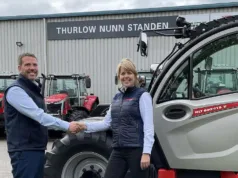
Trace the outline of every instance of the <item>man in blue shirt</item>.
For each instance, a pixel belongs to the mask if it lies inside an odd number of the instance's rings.
[[[35,54],[25,53],[20,55],[18,61],[19,78],[11,86],[6,89],[4,97],[4,108],[5,124],[7,139],[8,152],[11,160],[12,168],[12,173],[14,178],[43,178],[44,160],[45,151],[47,146],[48,138],[48,127],[57,130],[68,131],[72,133],[76,133],[80,130],[78,124],[74,122],[69,123],[54,117],[44,112],[45,108],[44,98],[41,94],[41,88],[35,80],[38,74],[38,62]]]

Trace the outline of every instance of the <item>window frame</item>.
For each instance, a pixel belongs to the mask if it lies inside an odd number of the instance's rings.
[[[188,98],[178,98],[165,100],[161,100],[161,96],[164,95],[164,90],[167,90],[168,86],[169,85],[164,85],[161,92],[160,93],[156,99],[156,104],[158,104],[179,99],[179,100],[183,99],[184,100],[200,100],[212,97],[214,97],[222,95],[226,95],[236,93],[238,92],[238,90],[227,93],[218,94],[209,96],[205,96],[197,98],[193,98],[192,96],[193,80],[193,71],[194,57],[197,53],[199,51],[212,43],[214,43],[220,40],[224,40],[225,38],[229,39],[229,37],[236,35],[238,40],[238,32],[237,31],[229,33],[226,35],[219,36],[207,42],[198,48],[185,58],[182,64],[178,65],[175,69],[173,73],[171,73],[169,77],[166,81],[168,84],[171,78],[177,71],[187,60],[189,61],[188,66],[189,66],[189,70],[188,81],[190,81],[188,84]],[[230,47],[236,44],[238,45],[238,42],[234,44],[229,43],[229,45],[221,49],[220,49],[213,53],[214,54],[217,52]],[[185,66],[183,70],[186,68]],[[204,61],[205,59],[201,60]],[[210,55],[212,55],[211,53]]]
[[[189,66],[188,69],[188,79],[186,80],[190,80],[191,76],[190,74],[191,68],[191,62],[190,57],[187,57],[180,65],[176,67],[176,71],[175,69],[174,71],[167,80],[167,81],[165,82],[170,83],[171,77],[175,75],[181,67],[183,67],[182,72],[180,72],[180,73],[174,81],[173,83],[175,82],[182,73],[186,67],[187,66]],[[185,98],[177,98],[165,100],[161,100],[161,96],[164,95],[165,92],[161,92],[156,102],[157,104],[162,103],[169,101],[178,100],[184,99],[185,100],[189,100],[190,96],[190,93],[191,89],[189,83],[188,85],[187,96],[189,97]],[[168,90],[168,86],[170,85],[164,85],[164,88],[163,86],[162,91]],[[183,66],[187,61],[188,64],[185,66]],[[182,83],[181,81],[180,84]],[[191,95],[192,97],[192,94]]]

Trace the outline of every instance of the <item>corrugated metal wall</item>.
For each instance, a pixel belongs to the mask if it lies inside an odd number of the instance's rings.
[[[85,73],[90,75],[92,79],[92,87],[91,92],[92,92],[99,96],[102,103],[106,102],[110,102],[112,97],[117,90],[117,86],[114,85],[114,78],[116,71],[117,64],[119,63],[122,58],[127,57],[134,61],[138,70],[143,69],[148,70],[151,64],[160,62],[167,56],[172,49],[176,41],[176,39],[172,37],[149,37],[149,54],[148,58],[143,58],[136,50],[137,48],[138,38],[123,38],[78,40],[48,41],[48,67],[49,73],[53,72],[60,73]],[[225,12],[238,11],[238,9],[227,9],[201,10],[178,12],[149,13],[117,15],[89,17],[72,18],[50,19],[46,22],[82,21],[87,20],[119,19],[134,18],[144,17],[161,16],[200,14],[215,12]]]
[[[166,57],[172,49],[176,41],[174,37],[149,37],[149,54],[148,58],[144,58],[136,51],[137,47],[138,38],[122,38],[100,39],[70,40],[64,40],[48,41],[45,47],[45,28],[43,19],[37,20],[25,20],[0,22],[1,65],[0,70],[3,71],[12,71],[16,72],[17,60],[17,54],[27,51],[35,53],[38,57],[41,71],[48,74],[52,73],[61,74],[85,73],[91,76],[92,82],[92,87],[90,91],[99,96],[101,103],[109,103],[117,90],[117,86],[113,83],[117,65],[123,57],[128,57],[134,61],[138,70],[143,69],[149,69],[151,63],[158,63]],[[222,9],[198,10],[188,11],[172,12],[150,13],[115,15],[80,17],[47,19],[46,22],[52,22],[75,21],[92,20],[136,18],[141,17],[164,16],[198,14],[203,14],[217,12],[238,12],[238,8],[226,8]],[[16,46],[15,41],[22,41],[24,45],[20,48]],[[46,55],[46,66],[44,62]]]
[[[35,54],[39,58],[40,72],[44,72],[44,68],[45,64],[44,61],[45,41],[44,28],[44,23],[42,19],[38,19],[40,20],[30,20],[8,21],[1,21],[0,24],[0,58],[1,62],[0,67],[0,72],[11,72],[16,73],[18,72],[17,67],[17,61],[18,55],[24,52],[30,52]],[[24,43],[22,47],[18,47],[15,42],[20,42]]]
[[[53,41],[48,41],[48,48],[49,64],[49,73],[53,71],[59,73],[61,72],[66,73],[85,73],[90,75],[92,80],[92,87],[90,91],[96,95],[98,95],[102,103],[109,102],[111,101],[112,97],[117,91],[117,87],[114,83],[114,77],[116,73],[116,68],[121,59],[126,57],[132,59],[135,63],[138,69],[149,69],[151,63],[161,61],[170,50],[175,41],[173,38],[169,39],[165,37],[159,37],[159,42],[157,37],[153,37],[149,39],[151,48],[150,49],[150,54],[149,58],[142,58],[137,51],[138,38],[122,38],[100,39],[73,40]],[[117,15],[111,16],[101,16],[77,18],[49,19],[48,22],[77,21],[90,20],[117,19],[157,16],[161,14],[152,13],[150,14]],[[174,15],[170,13],[163,13],[163,16]],[[57,65],[54,64],[57,60]]]

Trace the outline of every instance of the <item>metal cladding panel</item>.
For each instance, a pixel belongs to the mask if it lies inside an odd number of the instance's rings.
[[[118,64],[122,58],[129,58],[135,63],[138,70],[148,70],[151,64],[160,62],[168,55],[172,48],[176,40],[172,37],[149,37],[149,43],[150,49],[148,58],[143,57],[137,52],[137,48],[138,38],[122,38],[80,40],[68,40],[53,42],[55,41],[48,41],[48,69],[48,73],[67,74],[80,73],[84,73],[90,76],[92,81],[92,86],[90,91],[96,95],[98,95],[101,102],[110,102],[113,96],[117,91],[117,87],[114,83],[114,78],[116,74],[116,69]]]
[[[45,47],[44,28],[44,24],[42,19],[38,19],[40,20],[30,20],[8,21],[4,21],[0,22],[0,59],[1,63],[0,68],[0,72],[11,72],[16,73],[18,72],[17,67],[17,59],[19,54],[26,52],[34,53],[38,58],[39,63],[40,67],[39,68],[39,72],[44,72],[44,54]],[[24,46],[18,47],[16,44],[16,42],[22,42]]]

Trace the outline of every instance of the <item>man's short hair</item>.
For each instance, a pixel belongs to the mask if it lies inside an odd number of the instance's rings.
[[[22,61],[23,57],[32,57],[36,59],[37,59],[35,55],[32,53],[22,53],[24,54],[20,54],[18,58],[18,65],[22,65]]]

